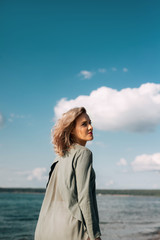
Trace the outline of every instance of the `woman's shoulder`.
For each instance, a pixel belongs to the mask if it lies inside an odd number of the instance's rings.
[[[74,144],[70,147],[69,151],[65,151],[67,152],[62,156],[61,156],[58,154],[56,154],[56,156],[54,160],[54,162],[56,162],[62,159],[70,157],[74,155],[85,154],[83,153],[87,154],[92,155],[92,153],[90,149],[86,147],[79,144]]]
[[[78,165],[78,168],[83,169],[88,169],[88,168],[92,163],[92,152],[87,147],[79,145],[80,144],[76,144],[74,149],[75,153],[73,160],[75,169]]]
[[[79,154],[85,153],[92,154],[91,150],[88,148],[79,144],[74,144],[73,146],[72,144],[71,151],[75,152]]]
[[[91,150],[84,146],[78,144],[74,144],[70,147],[69,151],[66,152],[64,156],[60,157],[60,159],[73,159],[77,158],[75,159],[82,157],[88,157],[92,156],[92,154]]]
[[[65,167],[66,169],[70,169],[70,166],[74,166],[72,167],[76,168],[77,164],[84,168],[87,168],[88,165],[92,164],[92,152],[87,147],[77,144],[73,144],[70,149],[64,156],[60,157],[60,165],[66,166]]]

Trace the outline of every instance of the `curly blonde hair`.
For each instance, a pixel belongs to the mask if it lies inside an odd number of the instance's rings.
[[[61,116],[63,117],[60,118],[52,129],[51,132],[52,142],[54,145],[54,149],[57,154],[61,156],[64,156],[69,150],[71,146],[75,143],[74,140],[74,139],[71,133],[75,126],[76,122],[76,120],[81,114],[86,113],[86,109],[83,107],[76,107],[78,108],[73,108],[68,111]]]

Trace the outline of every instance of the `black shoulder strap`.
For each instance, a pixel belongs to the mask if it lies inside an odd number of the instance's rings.
[[[57,161],[53,163],[50,168],[49,176],[48,181],[46,185],[46,189],[48,185],[53,171],[58,161]]]

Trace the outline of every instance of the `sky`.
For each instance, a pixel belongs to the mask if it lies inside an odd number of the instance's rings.
[[[73,107],[84,106],[92,120],[94,131],[94,140],[85,145],[93,152],[93,164],[96,174],[96,185],[98,189],[160,189],[160,56],[160,1],[156,0],[109,0],[54,1],[48,0],[2,1],[0,3],[0,25],[1,29],[0,46],[0,161],[0,187],[32,187],[45,188],[50,167],[54,161],[55,155],[51,141],[51,129],[62,113]]]

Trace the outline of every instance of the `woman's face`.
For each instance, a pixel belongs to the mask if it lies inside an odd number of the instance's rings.
[[[81,114],[78,118],[77,117],[75,128],[71,131],[73,132],[71,132],[74,137],[76,143],[80,143],[78,144],[85,146],[86,142],[92,140],[93,138],[93,128],[91,124],[91,121],[89,117],[86,113]]]

